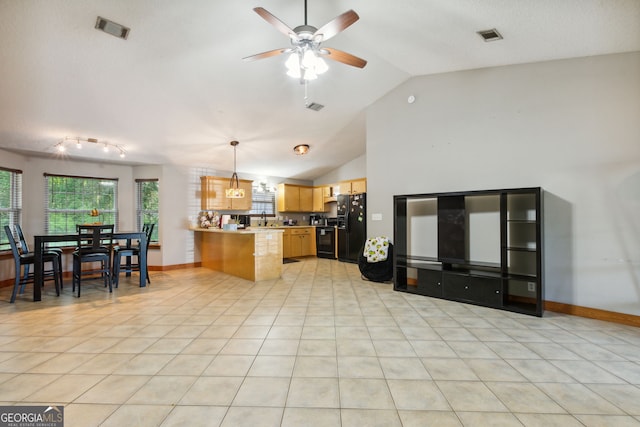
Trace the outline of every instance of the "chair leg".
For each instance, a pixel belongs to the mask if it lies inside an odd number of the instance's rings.
[[[30,265],[28,264],[24,264],[24,269],[23,278],[20,280],[21,284],[20,294],[23,294],[25,289],[26,283],[28,279],[29,273],[29,269]]]
[[[116,289],[117,288],[118,288],[119,283],[120,265],[121,259],[120,254],[116,254],[115,256],[114,254],[113,266],[113,270],[112,281]]]
[[[59,279],[60,281],[60,289],[64,288],[63,287],[63,265],[62,254],[60,254],[58,258]]]
[[[109,289],[109,292],[112,293],[112,287],[111,266],[111,261],[110,259],[106,261],[102,261],[102,268],[104,277],[105,287],[108,285]]]
[[[53,258],[52,263],[54,274],[54,279],[56,294],[58,296],[60,296],[61,280],[60,266],[58,260],[54,259]]]
[[[22,281],[21,279],[20,270],[21,270],[19,266],[16,266],[16,272],[14,285],[10,301],[10,303],[14,303],[17,296],[17,292],[20,285]]]

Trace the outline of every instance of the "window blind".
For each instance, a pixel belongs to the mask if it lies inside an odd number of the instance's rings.
[[[8,237],[4,231],[4,226],[10,226],[12,229],[14,224],[20,224],[22,205],[22,171],[14,169],[0,167],[0,250],[10,250]]]
[[[77,224],[82,224],[98,222],[109,224],[114,224],[117,231],[119,222],[118,203],[118,179],[80,176],[58,175],[45,173],[45,199],[44,203],[45,209],[45,233],[75,233]],[[90,216],[93,209],[98,210],[98,216]]]

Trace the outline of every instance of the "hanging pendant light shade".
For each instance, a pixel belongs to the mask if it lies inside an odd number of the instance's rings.
[[[226,198],[245,198],[245,192],[243,188],[239,188],[239,181],[238,176],[236,172],[236,146],[240,143],[237,141],[231,141],[230,145],[234,147],[234,166],[233,173],[230,179],[229,188],[225,192]]]

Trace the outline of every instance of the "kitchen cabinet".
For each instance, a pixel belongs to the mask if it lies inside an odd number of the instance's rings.
[[[333,194],[355,194],[366,193],[366,178],[362,178],[360,179],[351,180],[347,181],[343,181],[333,186]]]
[[[313,212],[313,187],[282,183],[278,185],[277,206],[279,212]]]
[[[251,209],[252,203],[252,185],[253,181],[249,180],[239,180],[239,187],[245,191],[245,197],[240,199],[235,199],[227,198],[224,191],[229,188],[230,178],[211,176],[201,176],[201,210],[236,210],[247,211]]]
[[[283,236],[283,258],[289,258],[307,256],[316,256],[315,239],[315,231],[314,227],[297,227],[295,228],[285,228]]]
[[[329,187],[313,187],[313,212],[326,212],[325,205],[325,199],[329,194]]]
[[[360,179],[358,180],[354,180],[350,182],[350,194],[355,194],[366,193],[366,179]]]

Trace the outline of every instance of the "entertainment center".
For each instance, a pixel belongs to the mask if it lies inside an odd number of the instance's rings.
[[[540,187],[403,195],[394,195],[394,290],[485,306],[541,317],[543,313],[544,289],[542,191]]]

